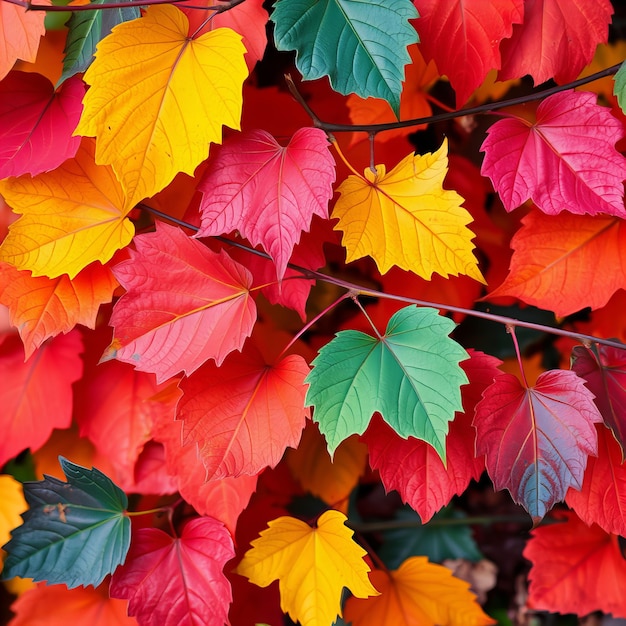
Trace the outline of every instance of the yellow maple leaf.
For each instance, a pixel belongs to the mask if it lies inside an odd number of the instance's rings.
[[[351,175],[337,189],[341,195],[335,206],[332,217],[339,220],[334,229],[343,231],[342,245],[346,248],[348,262],[370,255],[376,262],[382,274],[395,265],[429,280],[434,272],[443,276],[464,274],[485,283],[473,254],[472,231],[465,226],[472,221],[472,217],[461,205],[463,198],[454,191],[442,189],[448,166],[447,139],[437,152],[420,155],[409,154],[388,174],[384,165],[376,165],[377,174],[367,168],[362,176]]]
[[[193,174],[195,167],[208,157],[209,142],[220,143],[223,124],[239,130],[242,104],[242,84],[248,74],[242,37],[229,28],[216,29],[192,40],[188,35],[188,20],[184,13],[172,5],[150,6],[143,17],[116,26],[111,33],[98,44],[95,59],[83,78],[90,86],[83,102],[84,110],[75,133],[97,137],[96,162],[112,165],[131,203],[135,204],[163,189],[179,171]]]
[[[281,600],[281,609],[303,626],[327,626],[333,623],[337,615],[341,616],[341,595],[343,587],[347,587],[355,597],[364,598],[378,593],[367,577],[369,568],[363,559],[365,551],[352,540],[352,531],[345,526],[346,516],[336,510],[325,511],[318,521],[317,528],[312,528],[303,521],[290,517],[284,516],[269,522],[269,528],[261,532],[260,537],[252,542],[252,548],[246,552],[236,571],[258,586],[266,587],[278,578]]]
[[[54,278],[67,273],[71,279],[93,261],[107,262],[115,251],[129,244],[134,233],[134,226],[126,217],[129,211],[122,189],[110,167],[95,165],[93,140],[85,139],[75,157],[66,161],[57,169],[32,178],[28,175],[0,181],[0,193],[14,212],[21,214],[20,218],[9,227],[9,233],[0,247],[0,259],[22,270],[30,270],[33,276],[46,276]]]
[[[380,570],[373,571],[369,577],[380,591],[379,597],[364,600],[349,597],[345,609],[345,620],[357,626],[485,626],[496,622],[483,612],[473,593],[469,591],[469,584],[453,576],[450,570],[440,565],[429,563],[427,557],[409,557],[397,570],[388,572]]]
[[[0,475],[0,547],[9,541],[11,531],[22,523],[21,513],[27,510],[28,507],[23,494],[22,484],[9,475]]]

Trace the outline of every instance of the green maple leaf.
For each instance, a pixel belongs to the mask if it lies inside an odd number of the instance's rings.
[[[124,561],[130,545],[131,522],[125,511],[128,504],[126,494],[98,469],[87,469],[60,457],[61,465],[68,482],[46,475],[42,481],[24,483],[24,494],[30,509],[22,515],[24,523],[12,531],[12,538],[3,548],[7,553],[2,575],[4,579],[20,576],[53,584],[64,583],[70,588],[82,585],[98,585]]]
[[[278,0],[271,17],[275,24],[274,39],[278,50],[293,50],[297,52],[296,64],[304,79],[310,81],[327,75],[334,90],[344,94],[355,93],[364,98],[375,97],[387,100],[398,117],[405,65],[411,61],[406,47],[418,41],[417,33],[408,20],[419,16],[411,0]]]
[[[312,364],[314,368],[304,381],[310,385],[306,397],[306,403],[315,407],[314,418],[326,438],[329,452],[333,454],[338,445],[351,434],[363,434],[374,412],[378,411],[386,422],[402,437],[412,436],[424,440],[435,448],[441,458],[445,460],[445,441],[449,424],[456,411],[462,411],[460,387],[469,381],[458,363],[468,358],[466,351],[457,343],[448,337],[455,325],[450,319],[440,316],[435,309],[408,306],[395,313],[389,321],[385,335],[379,338],[357,331],[340,331],[332,341],[322,348]]]
[[[614,77],[614,94],[617,98],[620,107],[622,111],[626,112],[626,63],[622,63],[622,64],[618,71]]]

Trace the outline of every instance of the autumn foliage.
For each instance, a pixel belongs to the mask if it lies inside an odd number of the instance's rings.
[[[626,421],[625,226],[626,48],[611,0],[220,0],[71,2],[69,20],[45,1],[0,0],[0,465],[0,530],[10,625],[77,623],[154,626],[281,624],[379,626],[516,624],[545,612],[626,616],[626,566],[620,537],[626,536]],[[505,550],[494,542],[504,535],[522,540]]]

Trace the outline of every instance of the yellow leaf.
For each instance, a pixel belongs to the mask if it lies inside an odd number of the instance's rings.
[[[341,616],[341,595],[343,587],[347,587],[355,597],[364,598],[378,593],[368,580],[369,568],[363,559],[365,551],[352,540],[352,532],[344,524],[347,518],[340,512],[331,510],[325,512],[318,520],[317,528],[312,528],[304,522],[294,518],[285,516],[269,522],[269,528],[261,532],[260,537],[252,542],[252,548],[247,551],[236,571],[258,586],[266,587],[278,578],[281,600],[281,609],[303,626],[328,626],[334,622],[337,615]]]
[[[188,38],[188,20],[182,11],[172,5],[150,6],[142,18],[120,24],[98,44],[95,59],[83,78],[91,86],[85,97],[83,114],[75,133],[97,137],[96,162],[112,165],[132,205],[164,189],[179,171],[193,174],[195,167],[208,157],[209,142],[220,143],[223,124],[239,130],[242,104],[242,85],[248,73],[244,58],[245,50],[239,35],[229,28],[220,28],[202,35],[196,39]]]
[[[10,475],[0,475],[0,547],[9,541],[11,531],[22,524],[22,519],[20,514],[24,512],[28,507],[24,498],[23,493],[22,485]],[[4,555],[4,552],[0,550],[0,554]]]
[[[464,274],[485,283],[472,251],[474,247],[471,240],[475,236],[466,226],[473,218],[461,205],[463,198],[454,191],[442,189],[448,166],[446,139],[440,149],[436,152],[423,155],[407,155],[388,175],[384,165],[376,165],[377,174],[366,168],[363,177],[350,175],[338,188],[340,195],[332,215],[340,221],[334,228],[343,231],[342,242],[347,251],[348,263],[369,254],[376,262],[382,274],[395,265],[429,280],[434,271],[443,276]]]
[[[93,261],[107,262],[115,251],[129,244],[134,233],[134,226],[126,217],[128,211],[122,190],[111,168],[95,165],[93,140],[84,140],[74,159],[68,160],[55,170],[32,178],[28,175],[0,181],[0,193],[15,212],[23,215],[9,227],[9,233],[0,247],[0,260],[11,264],[21,270],[30,270],[33,276],[46,276],[54,278],[67,273],[71,279]]]
[[[381,593],[378,597],[366,600],[349,597],[345,609],[345,620],[356,626],[480,626],[496,623],[483,612],[474,594],[469,591],[469,584],[453,576],[450,570],[440,565],[429,563],[426,557],[409,557],[397,570],[388,572],[379,570],[373,571],[369,576]]]

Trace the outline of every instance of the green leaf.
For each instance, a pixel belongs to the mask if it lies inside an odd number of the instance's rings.
[[[68,588],[91,585],[97,586],[124,561],[130,545],[131,522],[125,513],[128,503],[125,493],[97,469],[87,469],[60,457],[61,466],[68,482],[46,475],[43,481],[24,483],[24,494],[30,509],[22,515],[24,523],[12,531],[12,538],[3,548],[7,553],[2,577],[6,579],[19,576],[53,584],[64,583]]]
[[[274,39],[278,50],[296,50],[296,66],[306,81],[328,76],[333,89],[343,94],[355,93],[364,98],[375,97],[387,100],[398,117],[405,65],[411,61],[406,47],[418,41],[417,31],[407,20],[419,17],[411,0],[278,0],[271,18],[275,24]]]
[[[623,112],[626,113],[626,63],[622,63],[622,64],[618,71],[614,77],[614,95],[617,97],[618,103]]]
[[[377,338],[358,331],[340,331],[332,341],[322,348],[312,364],[313,368],[305,381],[309,386],[305,403],[315,407],[314,417],[326,439],[331,456],[341,442],[352,434],[363,434],[374,412],[378,411],[386,422],[402,437],[414,436],[432,445],[445,461],[445,443],[449,422],[453,419],[455,411],[462,411],[460,387],[469,381],[458,363],[468,358],[466,351],[457,343],[447,336],[456,325],[450,319],[440,316],[435,309],[408,306],[395,313],[389,321],[385,335]]]
[[[378,554],[389,569],[397,569],[408,558],[414,556],[427,556],[431,562],[440,563],[447,559],[464,559],[475,562],[479,561],[483,558],[472,535],[471,528],[467,525],[447,525],[438,523],[444,520],[454,520],[466,517],[464,513],[449,506],[436,514],[427,525],[408,527],[408,523],[420,523],[420,516],[407,506],[397,512],[396,520],[400,522],[407,522],[407,527],[400,528],[383,531],[383,542]]]
[[[57,87],[70,77],[78,73],[85,72],[92,63],[97,44],[110,33],[113,27],[121,23],[140,17],[139,7],[133,6],[127,8],[73,12],[68,23],[68,33],[66,42],[62,76],[57,83]],[[93,0],[92,4],[101,4],[108,0]]]

